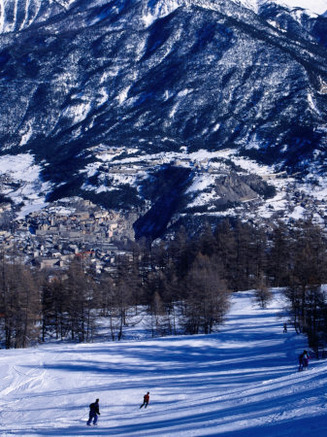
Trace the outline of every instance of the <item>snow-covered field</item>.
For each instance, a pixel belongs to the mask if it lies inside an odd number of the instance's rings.
[[[326,409],[327,405],[327,362],[311,360],[309,371],[297,372],[297,356],[306,346],[305,338],[295,334],[292,329],[283,335],[283,303],[278,292],[267,309],[261,310],[253,301],[251,292],[235,293],[227,322],[219,333],[210,336],[178,337],[111,343],[48,345],[34,349],[1,351],[0,361],[1,381],[0,435],[5,436],[210,436],[238,437],[325,436],[327,431]],[[88,405],[99,397],[101,415],[97,427],[87,427]],[[140,410],[139,406],[146,391],[150,391],[151,396],[149,408]]]

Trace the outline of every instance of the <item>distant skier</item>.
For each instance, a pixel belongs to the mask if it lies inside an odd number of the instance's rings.
[[[287,333],[287,323],[284,323],[283,328],[283,333]]]
[[[97,400],[95,402],[90,404],[89,407],[90,408],[89,415],[89,419],[87,423],[88,426],[90,426],[93,418],[93,425],[97,425],[98,415],[100,415],[99,408],[99,399],[95,399]]]
[[[310,358],[308,352],[305,350],[300,354],[299,359],[299,371],[306,370],[308,369],[309,359]]]
[[[143,400],[143,404],[139,407],[142,408],[144,405],[145,409],[148,405],[150,397],[150,392],[147,392],[144,396]]]
[[[303,361],[303,369],[306,370],[308,369],[308,366],[310,357],[307,351],[305,350],[304,349],[302,361]]]

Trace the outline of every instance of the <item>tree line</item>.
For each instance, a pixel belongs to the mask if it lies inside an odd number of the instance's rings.
[[[76,258],[65,271],[43,271],[24,265],[15,254],[0,253],[0,340],[2,347],[9,348],[25,347],[52,339],[85,342],[95,339],[103,320],[108,320],[105,325],[112,340],[121,340],[127,327],[142,320],[146,312],[146,329],[154,336],[162,335],[211,333],[222,323],[229,306],[231,293],[235,291],[254,289],[257,301],[262,306],[267,305],[272,287],[284,287],[291,321],[297,331],[306,333],[313,348],[323,347],[327,340],[327,308],[324,292],[327,273],[326,260],[327,242],[323,229],[309,221],[298,221],[290,227],[281,222],[267,229],[253,224],[225,219],[214,228],[208,224],[195,236],[189,236],[185,228],[181,227],[171,239],[150,244],[146,241],[133,242],[127,255],[117,257],[113,269],[98,276],[91,264],[84,259]]]

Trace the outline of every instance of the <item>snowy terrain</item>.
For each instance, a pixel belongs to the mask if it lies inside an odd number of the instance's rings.
[[[50,184],[41,180],[40,175],[40,166],[35,164],[33,156],[27,153],[16,155],[5,155],[0,157],[0,177],[3,176],[2,185],[1,183],[2,194],[11,198],[14,204],[18,205],[24,201],[24,205],[20,211],[19,217],[23,217],[33,211],[41,209],[45,206],[45,199],[47,191],[51,188]]]
[[[327,1],[325,0],[275,0],[274,2],[281,5],[285,5],[289,8],[293,8],[300,7],[308,10],[317,14],[324,14],[327,10]]]
[[[306,346],[305,338],[295,334],[293,330],[283,335],[283,301],[277,291],[274,300],[264,311],[254,303],[251,291],[234,294],[227,322],[219,333],[210,336],[174,337],[155,339],[141,338],[133,342],[53,345],[41,346],[36,349],[2,351],[0,360],[1,376],[1,407],[0,432],[2,436],[173,436],[220,436],[229,437],[324,436],[327,430],[326,415],[327,364],[324,360],[311,360],[309,370],[301,373],[297,371],[297,356]],[[88,406],[99,396],[101,415],[97,429],[86,426]],[[138,409],[145,391],[150,391],[151,397],[148,409]]]
[[[0,194],[7,203],[3,223],[18,214],[19,219],[60,199],[79,196],[110,210],[137,210],[140,216],[134,223],[135,237],[161,238],[170,227],[190,221],[196,229],[206,215],[213,224],[223,215],[260,221],[311,216],[316,222],[323,223],[326,215],[326,176],[325,155],[327,106],[325,96],[327,88],[326,20],[312,16],[327,9],[327,1],[275,0],[291,7],[302,6],[311,10],[309,16],[301,10],[269,7],[269,0],[138,0],[110,2],[102,0],[0,0],[1,65],[2,103],[0,110]]]
[[[327,10],[327,1],[325,0],[266,0],[240,0],[242,4],[243,4],[247,7],[252,9],[257,10],[259,6],[261,6],[267,3],[275,3],[284,6],[288,7],[290,9],[299,7],[320,15],[324,14]]]
[[[0,33],[6,33],[16,31],[20,31],[28,27],[35,22],[41,22],[68,9],[77,3],[76,0],[0,0]],[[299,7],[316,14],[324,14],[327,10],[327,0],[234,0],[235,4],[239,2],[248,8],[252,9],[257,12],[259,7],[267,3],[276,3],[291,9]],[[156,11],[160,16],[168,14],[179,7],[186,0],[166,0],[155,6]],[[145,24],[149,25],[153,22],[153,18],[152,14],[146,14],[144,17]],[[90,7],[97,5],[100,6],[107,2],[103,0],[92,1]],[[207,2],[212,7],[211,2],[194,0],[187,3],[199,3],[205,7]],[[148,2],[152,10],[154,2]]]

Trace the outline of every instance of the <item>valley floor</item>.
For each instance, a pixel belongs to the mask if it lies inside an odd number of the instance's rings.
[[[0,436],[151,436],[208,436],[243,437],[324,436],[327,431],[326,411],[327,403],[327,362],[312,359],[307,371],[297,372],[297,356],[306,346],[306,340],[291,329],[283,335],[283,300],[276,290],[273,302],[264,310],[255,305],[251,292],[238,292],[233,297],[233,303],[226,323],[216,335],[203,336],[174,337],[115,343],[71,344],[47,345],[25,350],[2,350],[0,356],[1,379],[0,384]],[[100,399],[100,419],[97,427],[87,427],[88,407],[96,398]],[[150,390],[150,403],[147,409],[139,409],[143,395]]]

